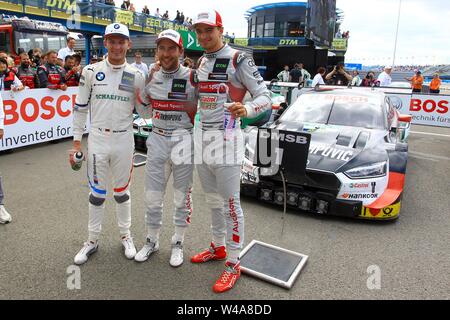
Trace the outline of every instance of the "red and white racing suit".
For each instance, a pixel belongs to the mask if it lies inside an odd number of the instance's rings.
[[[236,264],[244,241],[244,218],[240,203],[240,169],[244,154],[244,144],[238,118],[231,139],[226,137],[226,133],[224,129],[225,111],[224,102],[242,102],[247,90],[254,99],[246,103],[247,117],[251,118],[271,107],[271,95],[258,71],[252,58],[247,57],[244,53],[225,45],[219,51],[206,54],[199,60],[198,76],[200,125],[195,134],[195,149],[196,164],[198,155],[202,155],[202,162],[197,167],[207,202],[212,209],[212,227],[213,241],[216,247],[226,245],[228,249],[228,261]]]
[[[116,210],[121,237],[130,235],[131,217],[131,202],[129,190],[133,165],[134,141],[132,126],[133,118],[133,110],[136,105],[138,112],[143,108],[138,102],[138,97],[145,86],[145,79],[142,73],[128,64],[118,65],[112,65],[106,60],[95,64],[86,66],[83,70],[78,93],[74,110],[74,141],[81,141],[86,122],[88,111],[90,115],[90,127],[88,143],[88,158],[87,165],[90,190],[89,207],[89,240],[94,241],[98,240],[104,213],[104,203],[107,192],[106,188],[108,183],[110,170],[112,174],[112,183],[114,190],[114,197],[117,203]]]
[[[148,228],[148,238],[157,241],[162,223],[163,200],[167,182],[169,176],[173,171],[174,203],[175,210],[173,220],[175,227],[175,237],[174,242],[183,241],[185,231],[190,222],[192,211],[192,202],[191,193],[193,178],[193,127],[194,119],[197,109],[197,99],[195,79],[195,71],[180,65],[176,71],[166,72],[162,68],[158,71],[153,72],[142,96],[142,103],[151,107],[152,117],[152,131],[149,136],[146,143],[148,151],[147,156],[145,186],[146,216],[145,220]]]

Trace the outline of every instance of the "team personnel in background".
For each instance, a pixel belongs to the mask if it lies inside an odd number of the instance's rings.
[[[294,68],[290,71],[290,75],[289,82],[299,83],[302,76],[302,72],[301,71],[298,63],[297,62],[294,66]]]
[[[340,62],[333,68],[331,72],[326,75],[325,79],[329,85],[345,86],[349,85],[347,84],[352,81],[352,76],[345,71],[344,67],[344,63]]]
[[[281,82],[289,82],[289,75],[290,77],[289,70],[289,66],[287,65],[285,65],[283,70],[277,75],[277,79]]]
[[[74,38],[69,37],[67,40],[67,47],[63,48],[60,49],[57,54],[57,59],[56,63],[63,68],[65,60],[66,56],[73,55],[77,52],[74,51],[75,45],[76,43]]]
[[[432,93],[439,94],[440,92],[441,80],[438,73],[435,73],[431,82],[430,83],[429,87],[430,89],[430,93]]]
[[[308,86],[307,85],[311,78],[311,74],[305,69],[303,63],[299,63],[298,66],[300,70],[301,74],[300,82],[304,84],[304,86]]]
[[[359,74],[359,71],[358,70],[354,70],[353,73],[353,78],[351,84],[353,86],[360,86],[362,82],[362,80]]]
[[[56,64],[57,60],[57,53],[51,49],[46,55],[47,59],[47,63],[43,64],[38,67],[37,72],[39,80],[40,88],[46,88],[56,90],[60,89],[65,91],[67,89],[67,85],[65,84],[64,69]]]
[[[392,72],[392,68],[391,66],[387,66],[383,69],[385,70],[381,73],[380,74],[377,79],[379,81],[379,85],[383,87],[385,86],[389,86],[391,84],[392,80],[391,74]]]
[[[361,86],[366,87],[370,87],[379,86],[380,84],[378,80],[376,79],[375,78],[375,74],[373,71],[369,71],[366,75],[362,81]]]
[[[147,80],[149,73],[149,69],[147,65],[147,64],[142,61],[142,53],[138,51],[137,51],[134,56],[135,58],[135,62],[130,65],[140,70],[145,76]]]
[[[405,78],[406,80],[411,82],[412,92],[415,93],[421,93],[422,91],[422,90],[424,79],[422,75],[420,70],[415,70],[415,75],[411,78]]]
[[[70,153],[70,163],[74,163],[73,154],[81,150],[81,142],[89,110],[90,120],[90,127],[87,158],[88,180],[90,189],[89,206],[88,240],[74,258],[75,264],[79,265],[85,263],[91,254],[97,251],[99,238],[101,231],[105,208],[105,199],[107,195],[107,187],[111,172],[119,231],[126,258],[133,259],[136,253],[130,231],[131,223],[131,201],[129,189],[133,164],[134,142],[132,125],[134,107],[139,112],[142,108],[138,98],[145,86],[144,75],[138,70],[130,66],[126,61],[126,53],[131,47],[128,28],[124,25],[117,23],[106,26],[104,44],[108,51],[108,58],[104,61],[84,67],[80,81],[79,92],[76,98],[73,123],[74,131],[74,140],[73,149]]]
[[[239,117],[245,117],[252,118],[271,107],[271,95],[256,67],[253,59],[223,43],[223,26],[220,14],[214,10],[200,12],[196,17],[193,25],[199,42],[206,52],[200,59],[197,71],[199,83],[199,110],[200,122],[199,127],[195,134],[195,146],[201,150],[196,149],[196,158],[199,151],[203,161],[197,167],[207,204],[211,207],[212,219],[212,242],[209,248],[191,258],[193,263],[202,263],[213,260],[221,260],[226,259],[225,270],[214,285],[213,290],[218,293],[229,290],[234,286],[240,275],[240,266],[239,257],[244,241],[244,216],[240,203],[240,170],[243,157],[243,139],[239,124]],[[242,101],[248,89],[253,99],[244,105]],[[196,140],[200,137],[201,141]]]
[[[30,89],[39,88],[39,82],[36,70],[31,67],[31,61],[28,54],[24,52],[20,54],[20,64],[18,68],[16,74],[17,76],[24,86],[29,88]]]
[[[8,223],[12,221],[11,215],[7,212],[4,206],[3,199],[4,201],[4,193],[2,183],[2,178],[0,174],[0,224],[4,224]],[[4,133],[4,117],[3,102],[1,94],[0,95],[0,140],[3,139]]]
[[[24,89],[24,86],[15,74],[15,73],[8,68],[8,63],[6,59],[4,58],[0,58],[0,91],[8,91],[10,90],[15,91],[19,91]]]
[[[313,79],[311,86],[314,87],[317,85],[325,85],[324,78],[326,71],[327,70],[323,67],[319,67],[317,71],[317,73]]]
[[[69,87],[78,86],[79,84],[81,74],[80,73],[81,69],[80,65],[76,66],[76,61],[74,56],[66,56],[65,60],[65,64],[64,67],[65,73],[64,77],[66,85]]]
[[[196,80],[195,71],[180,65],[179,60],[183,55],[184,49],[181,35],[175,31],[170,29],[160,33],[157,39],[156,60],[160,62],[160,69],[152,73],[142,98],[143,104],[151,107],[152,113],[152,131],[147,140],[147,158],[145,180],[145,191],[147,236],[145,246],[135,255],[135,260],[139,262],[146,261],[152,253],[159,249],[159,237],[162,224],[163,201],[168,178],[172,171],[174,193],[173,197],[174,205],[173,221],[175,228],[172,240],[172,249],[170,261],[170,266],[177,267],[183,263],[183,246],[185,234],[190,222],[192,211],[192,203],[191,192],[193,180],[194,161],[193,154],[193,129],[194,119],[197,109]],[[174,148],[179,148],[184,142],[187,154],[180,155],[173,152]]]

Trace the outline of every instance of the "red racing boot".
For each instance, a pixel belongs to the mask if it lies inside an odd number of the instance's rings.
[[[213,287],[213,291],[216,293],[222,293],[231,289],[232,289],[236,282],[239,278],[241,273],[240,268],[240,263],[234,264],[227,262],[225,265],[225,269],[220,277],[216,282]]]
[[[226,251],[225,246],[215,247],[213,243],[211,243],[209,248],[202,252],[191,257],[191,262],[194,263],[202,263],[207,262],[213,260],[222,260],[226,259]]]

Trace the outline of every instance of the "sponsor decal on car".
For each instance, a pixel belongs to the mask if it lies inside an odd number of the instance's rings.
[[[312,145],[309,150],[309,153],[313,155],[317,155],[325,157],[332,159],[341,160],[346,162],[353,158],[354,155],[352,151],[350,151],[340,150],[335,148],[317,145]]]
[[[349,193],[345,193],[341,195],[342,198],[347,199],[357,200],[362,199],[376,199],[380,196],[377,193],[367,194],[368,193],[354,194]]]
[[[401,206],[401,202],[400,202],[393,204],[382,209],[375,209],[364,207],[362,209],[361,213],[359,217],[361,218],[372,219],[391,219],[396,218],[399,214]]]

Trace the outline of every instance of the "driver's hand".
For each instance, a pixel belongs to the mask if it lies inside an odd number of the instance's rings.
[[[74,159],[74,154],[81,151],[81,142],[79,141],[74,141],[73,148],[69,150],[68,149],[69,157],[69,162],[72,167],[75,164]]]
[[[246,106],[239,102],[236,102],[232,104],[228,109],[233,115],[235,118],[244,117],[244,118],[247,117],[247,111],[245,107]]]

